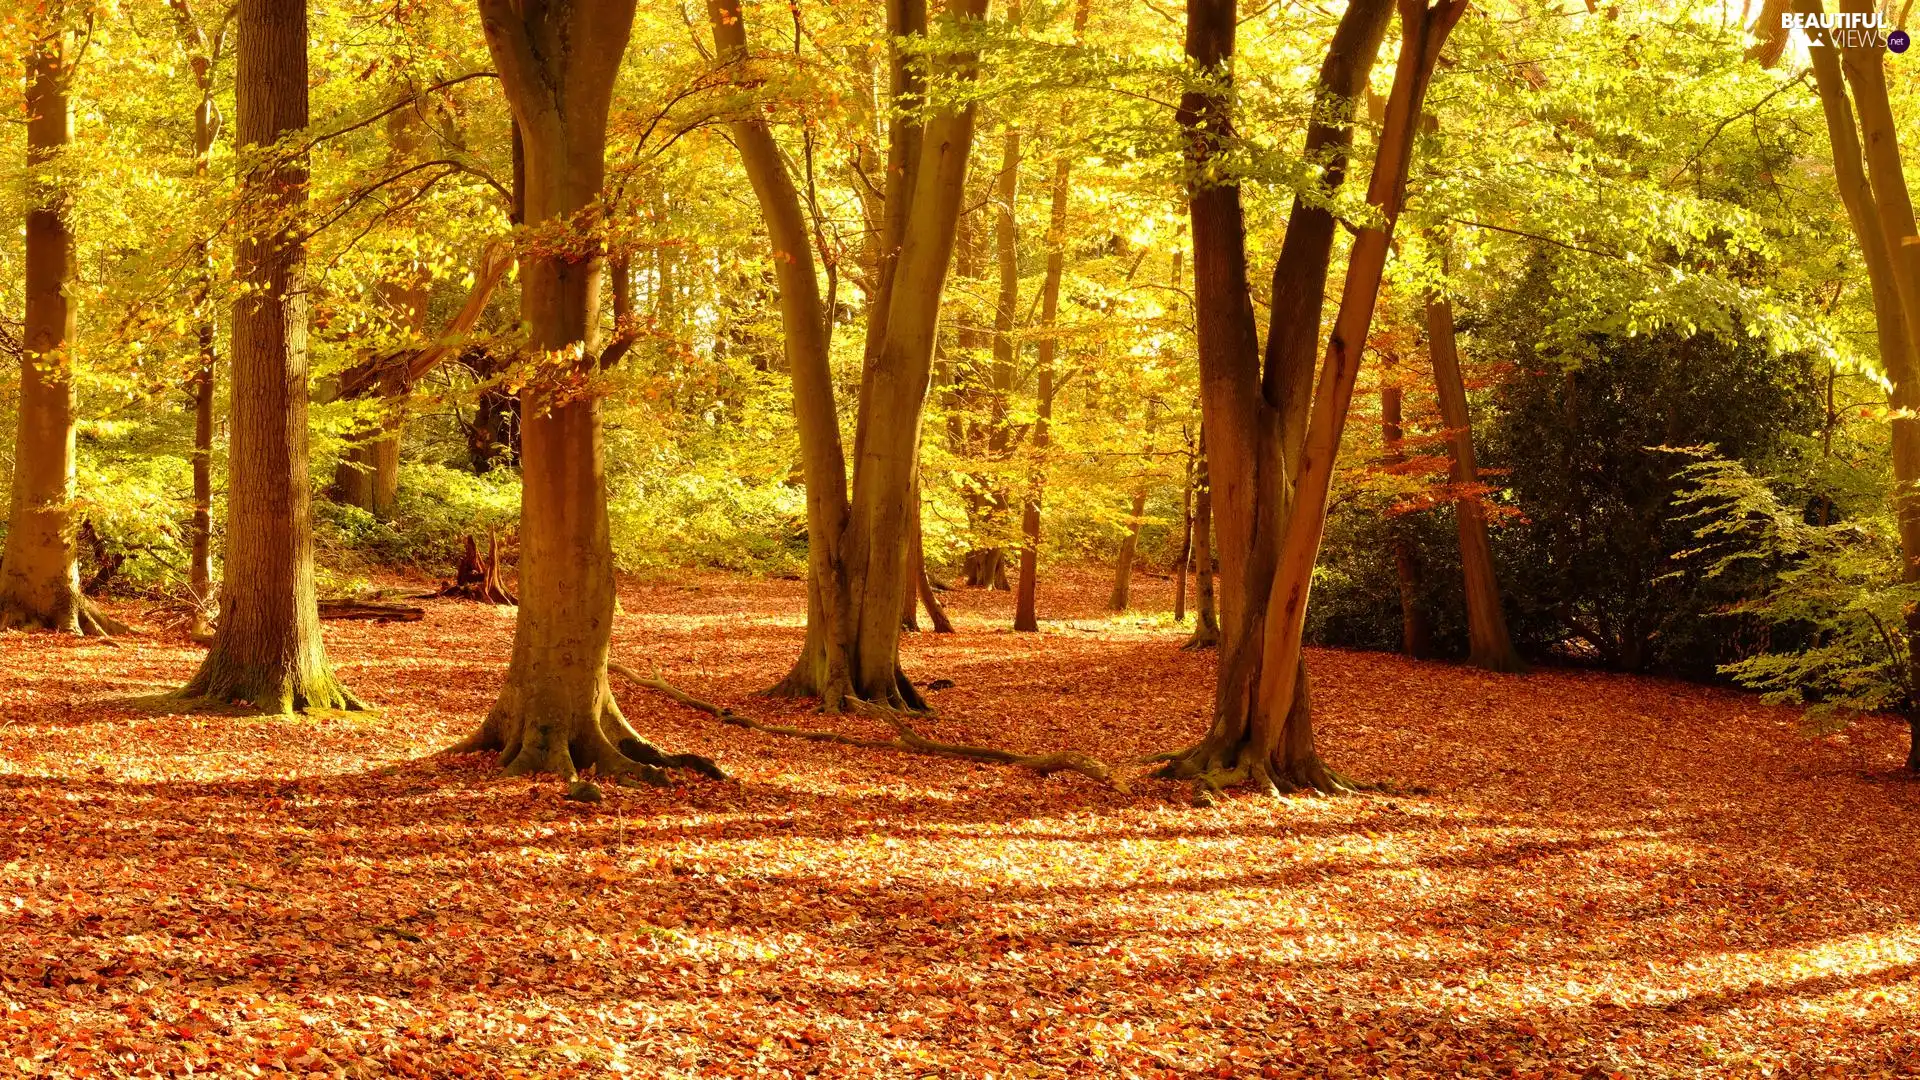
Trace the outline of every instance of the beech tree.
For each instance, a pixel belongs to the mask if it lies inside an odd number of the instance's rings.
[[[807,497],[809,534],[808,637],[791,671],[772,692],[789,696],[817,696],[825,710],[836,711],[856,702],[920,709],[925,701],[899,667],[898,644],[905,601],[915,583],[908,559],[919,511],[915,480],[923,413],[932,367],[941,296],[954,249],[973,135],[975,104],[943,98],[924,120],[913,112],[930,82],[922,65],[932,63],[944,77],[964,84],[974,78],[978,56],[964,49],[927,58],[911,56],[900,39],[929,36],[925,0],[889,0],[890,100],[897,108],[889,125],[884,209],[869,313],[850,490],[826,348],[812,244],[795,185],[763,118],[748,115],[731,125],[774,246]],[[711,0],[709,10],[722,63],[739,64],[749,55],[738,0]],[[956,0],[944,14],[959,25],[984,18],[987,0]]]
[[[233,306],[229,495],[219,621],[208,654],[183,695],[249,703],[268,713],[360,706],[330,670],[321,636],[315,591],[308,460],[306,221],[307,175],[304,150],[282,142],[308,125],[306,0],[241,0],[236,16],[236,140],[247,158],[240,180],[235,266],[239,291]]]
[[[663,768],[688,768],[716,778],[722,774],[706,757],[662,753],[626,722],[609,688],[608,664],[615,599],[599,395],[590,380],[601,365],[599,307],[604,259],[597,229],[604,176],[607,121],[615,81],[634,21],[635,0],[479,0],[483,29],[524,146],[524,213],[531,234],[520,261],[528,382],[522,393],[520,602],[506,681],[487,719],[454,751],[496,751],[507,773],[546,772],[571,780],[582,770],[664,783]],[[597,799],[598,789],[583,782],[572,794]]]
[[[1430,357],[1441,418],[1446,430],[1458,537],[1469,632],[1468,663],[1491,671],[1518,672],[1525,669],[1508,631],[1487,528],[1486,509],[1481,494],[1465,386],[1461,371],[1451,298],[1435,289],[1427,294],[1424,306]]]
[[[1236,20],[1234,0],[1189,0],[1187,55],[1215,83],[1188,91],[1180,106],[1194,178],[1191,199],[1196,307],[1208,452],[1222,571],[1223,642],[1213,724],[1200,743],[1173,756],[1162,773],[1194,781],[1196,799],[1241,782],[1272,792],[1293,786],[1335,791],[1347,783],[1322,762],[1314,745],[1301,644],[1307,592],[1324,522],[1333,468],[1406,181],[1417,118],[1442,43],[1466,5],[1464,0],[1444,0],[1430,10],[1421,0],[1400,0],[1402,43],[1368,191],[1368,202],[1380,218],[1359,228],[1317,388],[1299,334],[1317,332],[1334,227],[1327,211],[1297,199],[1274,275],[1273,322],[1263,371],[1246,283],[1245,233],[1238,185],[1220,178],[1222,151],[1234,131],[1228,95]],[[1323,182],[1331,189],[1345,176],[1341,151],[1351,145],[1351,116],[1384,34],[1387,6],[1358,0],[1343,15],[1321,70],[1307,146],[1310,156],[1330,156]]]
[[[77,308],[70,290],[74,280],[75,244],[61,154],[72,139],[72,108],[68,93],[75,48],[64,7],[50,9],[28,53],[26,97],[30,200],[25,223],[25,305],[14,472],[4,553],[0,553],[0,630],[24,628],[104,635],[123,628],[103,615],[81,594],[72,515],[75,473],[75,395],[72,369]]]

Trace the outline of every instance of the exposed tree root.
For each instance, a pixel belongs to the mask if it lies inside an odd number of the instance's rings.
[[[893,739],[868,739],[827,731],[764,723],[725,707],[693,697],[656,676],[648,677],[622,664],[609,661],[608,670],[728,724],[770,734],[869,749],[895,750],[1013,765],[1042,775],[1072,770],[1124,793],[1130,791],[1123,778],[1099,761],[1074,751],[1024,755],[998,748],[941,742],[921,736],[907,723],[903,710],[848,697],[847,705],[858,712],[884,720],[897,733]]]
[[[36,613],[16,604],[0,604],[0,632],[12,630],[40,630],[71,633],[100,638],[106,644],[119,646],[114,637],[130,633],[130,627],[102,611],[89,599],[76,590],[70,596],[64,610],[51,616]]]
[[[712,759],[698,754],[667,754],[643,737],[627,722],[612,698],[608,695],[597,725],[582,725],[589,729],[568,738],[561,724],[528,723],[502,711],[499,705],[473,734],[443,752],[449,754],[497,752],[500,767],[507,775],[553,774],[570,784],[568,798],[586,802],[599,802],[600,789],[580,776],[585,772],[626,785],[636,783],[654,786],[670,786],[667,769],[686,769],[711,779],[724,780],[728,778]]]

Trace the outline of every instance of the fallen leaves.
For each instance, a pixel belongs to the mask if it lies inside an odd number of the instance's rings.
[[[1724,691],[1580,671],[1501,677],[1385,656],[1318,652],[1312,658],[1322,748],[1343,770],[1433,789],[1434,795],[1229,800],[1211,811],[1184,807],[1177,787],[1137,778],[1134,794],[991,764],[773,738],[635,690],[620,692],[628,718],[665,748],[715,754],[734,779],[658,789],[605,786],[599,805],[568,801],[563,784],[498,777],[488,760],[431,756],[466,732],[498,686],[511,625],[480,606],[434,601],[420,624],[327,626],[334,661],[377,714],[290,719],[172,714],[143,699],[189,675],[196,649],[140,637],[118,650],[53,637],[0,636],[0,1075],[645,1076],[1890,1075],[1920,1071],[1920,786],[1895,778],[1897,732],[1864,726],[1844,741],[1805,739],[1791,714]],[[1041,606],[1096,633],[1007,634],[1004,595],[951,594],[960,634],[910,638],[906,666],[921,681],[945,678],[927,736],[1031,752],[1071,746],[1110,762],[1188,742],[1203,725],[1213,660],[1152,619],[1102,619],[1098,578],[1053,579]],[[624,589],[615,646],[703,699],[778,722],[885,740],[885,724],[758,698],[798,648],[803,597],[797,585],[717,577]]]

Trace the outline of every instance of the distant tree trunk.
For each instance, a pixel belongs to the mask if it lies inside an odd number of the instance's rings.
[[[1189,193],[1193,254],[1193,286],[1208,475],[1206,511],[1218,531],[1221,652],[1211,728],[1200,742],[1174,756],[1162,775],[1193,781],[1197,801],[1232,783],[1337,788],[1314,748],[1304,678],[1292,700],[1278,704],[1255,692],[1263,677],[1262,639],[1279,538],[1291,504],[1285,472],[1304,442],[1312,369],[1335,224],[1322,199],[1295,198],[1273,275],[1272,310],[1264,371],[1247,278],[1245,227],[1239,186],[1230,182],[1196,183]],[[1341,17],[1320,72],[1306,145],[1308,159],[1328,161],[1320,182],[1328,192],[1343,184],[1352,136],[1352,104],[1364,90],[1392,9],[1390,0],[1352,0]],[[1230,95],[1197,89],[1184,94],[1179,115],[1192,175],[1206,177],[1208,163],[1234,139]],[[1230,77],[1237,17],[1234,0],[1188,0],[1186,55],[1204,70]]]
[[[1002,160],[994,187],[997,290],[993,335],[993,359],[989,381],[989,418],[987,452],[993,462],[1005,461],[1012,449],[1009,415],[1018,351],[1013,332],[1019,303],[1018,230],[1017,208],[1019,172],[1022,158],[1022,134],[1018,127],[1009,123],[1004,134]],[[986,493],[987,520],[995,536],[1000,535],[1009,501],[1004,483],[996,472],[992,487]],[[997,543],[983,555],[989,567],[986,584],[995,589],[1009,591],[1006,551]]]
[[[1429,659],[1433,651],[1431,627],[1421,600],[1422,582],[1417,553],[1403,521],[1389,520],[1387,524],[1391,540],[1402,613],[1402,653],[1417,659]],[[1393,375],[1384,372],[1381,386],[1382,434],[1386,460],[1390,466],[1404,464],[1403,391]],[[1383,367],[1390,369],[1397,367],[1397,359],[1390,354],[1382,354]]]
[[[930,624],[935,633],[952,633],[955,629],[933,590],[925,565],[922,520],[924,509],[914,516],[911,545],[908,557],[912,588],[907,591],[903,609],[903,629],[918,632],[917,608],[923,604],[927,610]],[[914,483],[914,497],[917,505],[922,497],[917,472]]]
[[[358,427],[347,450],[336,469],[334,496],[338,501],[369,511],[378,521],[391,519],[397,494],[401,442],[404,432],[406,385],[404,381],[385,396],[378,419]],[[378,304],[390,323],[409,339],[417,339],[424,328],[429,298],[427,283],[419,273],[409,272],[399,277],[389,276],[375,287]],[[396,171],[412,164],[418,146],[419,108],[415,103],[389,113],[386,125],[389,169]]]
[[[1196,624],[1193,633],[1182,647],[1189,650],[1217,647],[1221,637],[1215,598],[1215,569],[1212,554],[1212,496],[1206,452],[1206,434],[1203,424],[1196,470],[1196,489],[1193,527],[1194,547],[1194,570],[1197,586]]]
[[[4,554],[0,559],[0,628],[46,629],[71,633],[107,634],[111,629],[81,593],[71,513],[75,479],[75,448],[73,362],[76,310],[68,289],[73,278],[75,241],[69,217],[70,195],[60,173],[66,167],[60,158],[71,139],[71,108],[68,96],[70,35],[54,24],[27,50],[27,118],[28,206],[25,228],[25,312],[13,483]],[[64,13],[56,8],[49,17],[57,23]]]
[[[1192,556],[1193,540],[1193,463],[1190,459],[1187,463],[1183,480],[1181,515],[1181,536],[1175,568],[1174,611],[1173,615],[1176,625],[1184,623],[1186,615],[1188,571]]]
[[[1070,189],[1071,162],[1068,153],[1057,152],[1052,187],[1046,263],[1039,320],[1040,337],[1036,347],[1035,421],[1031,438],[1036,463],[1034,475],[1029,478],[1022,514],[1022,535],[1014,628],[1018,632],[1037,632],[1037,566],[1041,535],[1041,511],[1046,478],[1046,457],[1049,450],[1058,342],[1056,334],[1061,286],[1064,274],[1064,257]],[[1083,34],[1090,17],[1091,0],[1077,0],[1074,18],[1075,40]],[[1072,114],[1063,106],[1061,130],[1063,138]]]
[[[237,10],[236,143],[253,160],[241,173],[234,275],[244,290],[234,303],[228,514],[220,617],[213,642],[199,671],[183,690],[184,696],[247,702],[271,714],[359,705],[333,675],[321,637],[315,592],[309,491],[305,216],[308,180],[305,156],[276,145],[289,133],[302,132],[309,126],[306,0],[242,0]]]
[[[189,532],[189,590],[195,605],[189,632],[197,640],[209,639],[214,631],[206,616],[214,601],[212,578],[212,465],[217,358],[215,343],[217,332],[211,308],[212,269],[209,243],[201,239],[193,245],[193,266],[197,279],[192,301],[197,332],[197,366],[189,384],[194,408],[195,428],[192,449],[192,507]],[[169,0],[178,31],[188,51],[198,97],[194,114],[194,175],[203,183],[209,171],[211,149],[220,124],[214,97],[213,68],[218,48],[199,25],[187,0]]]
[[[570,779],[583,769],[661,781],[660,767],[686,767],[717,776],[713,763],[694,755],[663,755],[626,722],[610,690],[607,667],[615,600],[599,398],[574,386],[597,368],[602,262],[592,238],[603,181],[607,121],[614,84],[633,24],[636,0],[579,0],[551,7],[514,0],[479,0],[482,28],[524,144],[526,222],[571,241],[544,243],[522,253],[522,314],[532,351],[574,358],[566,370],[524,389],[519,598],[513,645],[505,683],[485,722],[457,751],[494,750],[507,773],[546,772]]]
[[[1109,609],[1115,612],[1124,612],[1130,607],[1130,582],[1145,506],[1147,492],[1144,485],[1134,492],[1127,535],[1122,543],[1117,557],[1115,579],[1109,600]]]
[[[1888,95],[1881,47],[1838,49],[1816,44],[1809,51],[1833,151],[1837,191],[1846,209],[1869,276],[1881,362],[1892,386],[1891,456],[1896,492],[1893,502],[1901,544],[1904,582],[1920,581],[1920,473],[1920,357],[1915,350],[1920,340],[1920,246]],[[1910,679],[1920,683],[1920,627],[1909,618]],[[1920,703],[1911,703],[1914,729],[1907,766],[1920,772]],[[1794,11],[1815,16],[1824,10],[1819,0],[1792,0]],[[1858,0],[1847,0],[1842,9],[1858,13],[1872,10]]]
[[[898,643],[906,597],[918,584],[908,559],[919,510],[915,484],[921,423],[932,366],[940,300],[955,243],[975,113],[972,105],[936,110],[923,128],[908,110],[897,114],[890,126],[886,195],[853,454],[854,480],[848,492],[831,375],[826,358],[824,313],[811,243],[796,187],[763,120],[754,115],[730,125],[777,253],[776,264],[809,504],[809,602],[807,639],[792,670],[773,693],[819,697],[824,709],[841,710],[853,699],[919,709],[925,702],[900,669]],[[900,38],[926,35],[925,0],[896,0],[888,5],[893,101],[919,95],[923,64],[898,46]],[[709,12],[722,62],[739,63],[746,55],[746,33],[738,0],[710,0]],[[927,60],[935,69],[966,82],[975,76],[977,56],[959,53]],[[983,17],[987,0],[954,0],[946,15],[973,22]]]
[[[1426,302],[1426,321],[1437,395],[1443,424],[1447,427],[1451,461],[1451,482],[1458,492],[1455,507],[1469,627],[1469,664],[1493,671],[1520,672],[1526,669],[1512,643],[1506,623],[1488,536],[1485,507],[1476,490],[1479,482],[1465,387],[1460,367],[1450,299],[1440,292],[1429,292]]]

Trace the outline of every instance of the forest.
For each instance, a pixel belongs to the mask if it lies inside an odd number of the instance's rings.
[[[0,0],[0,701],[0,1073],[25,1076],[1728,1077],[1920,1076],[1920,239],[1903,150],[1920,143],[1920,58],[1908,56],[1907,0],[831,0]]]

